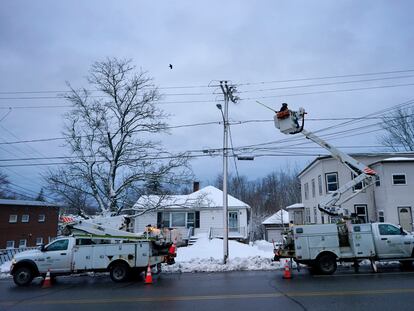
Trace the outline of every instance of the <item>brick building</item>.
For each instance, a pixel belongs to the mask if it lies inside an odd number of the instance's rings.
[[[0,199],[0,249],[24,247],[31,247],[48,243],[52,237],[56,237],[58,228],[58,221],[59,209],[58,205],[44,202],[35,201]]]

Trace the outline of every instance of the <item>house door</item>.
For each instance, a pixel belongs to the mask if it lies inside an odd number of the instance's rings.
[[[399,223],[403,229],[409,232],[412,232],[413,227],[412,224],[412,218],[411,207],[398,207]]]
[[[228,216],[229,220],[229,231],[232,232],[237,232],[238,230],[239,225],[238,224],[238,212],[229,212]]]
[[[294,224],[296,224],[300,225],[304,224],[303,217],[303,212],[301,211],[294,211]]]

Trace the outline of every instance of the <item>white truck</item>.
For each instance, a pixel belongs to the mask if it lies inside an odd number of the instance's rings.
[[[283,111],[277,112],[274,118],[276,128],[285,134],[294,134],[301,133],[311,140],[329,151],[331,155],[351,170],[355,178],[338,189],[328,194],[319,202],[318,207],[321,212],[329,215],[336,219],[337,223],[328,224],[296,225],[287,230],[283,244],[275,250],[275,259],[290,258],[299,263],[306,264],[314,268],[318,272],[324,274],[333,274],[336,270],[338,261],[343,262],[349,261],[354,263],[356,270],[360,260],[367,259],[371,260],[373,271],[377,271],[375,261],[390,260],[397,260],[406,266],[411,265],[414,259],[414,236],[405,231],[401,227],[388,223],[374,223],[360,224],[358,219],[352,217],[347,210],[342,208],[341,205],[371,185],[376,172],[367,166],[329,144],[309,131],[304,130],[305,111],[302,107],[297,111],[288,110],[285,104]],[[362,189],[343,199],[344,194],[358,184],[363,184]]]
[[[401,228],[393,224],[387,223],[375,223],[355,224],[349,223],[339,224],[303,225],[296,225],[288,232],[285,243],[278,249],[275,250],[275,259],[286,258],[292,258],[298,263],[305,264],[313,268],[315,272],[323,274],[331,274],[335,272],[337,267],[337,261],[344,262],[353,262],[356,269],[358,266],[358,262],[364,259],[369,259],[375,272],[377,271],[375,261],[382,261],[397,260],[406,266],[411,265],[414,259],[414,236],[408,233]]]
[[[15,283],[20,286],[25,286],[30,284],[34,277],[43,276],[49,271],[52,277],[59,275],[64,275],[88,272],[102,272],[109,271],[111,279],[115,282],[126,281],[133,273],[138,274],[145,270],[148,265],[152,267],[162,263],[174,264],[175,247],[171,247],[173,244],[149,238],[140,237],[133,233],[114,229],[107,229],[97,225],[85,223],[76,223],[65,230],[71,235],[60,237],[48,244],[37,249],[16,254],[12,260],[11,271]],[[79,232],[73,235],[71,231]]]

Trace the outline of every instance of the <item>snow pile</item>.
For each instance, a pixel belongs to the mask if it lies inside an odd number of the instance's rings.
[[[179,248],[177,251],[176,264],[162,267],[164,272],[208,272],[225,271],[248,270],[274,270],[280,268],[280,262],[272,262],[273,254],[273,247],[271,243],[264,241],[258,241],[249,245],[230,240],[229,243],[229,260],[227,265],[223,265],[223,241],[219,239],[210,240],[204,237],[198,239],[196,243],[192,246]]]
[[[5,278],[10,277],[10,273],[9,275],[11,265],[11,261],[8,261],[4,263],[0,266],[0,279],[1,279]]]

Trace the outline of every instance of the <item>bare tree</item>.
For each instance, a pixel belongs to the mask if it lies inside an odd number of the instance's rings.
[[[186,154],[171,154],[163,150],[160,143],[153,139],[153,135],[167,132],[166,116],[155,103],[161,98],[159,92],[145,72],[136,72],[130,60],[113,59],[93,63],[88,77],[89,87],[81,90],[74,89],[69,85],[71,92],[65,96],[74,107],[66,116],[65,130],[64,135],[73,157],[67,161],[68,167],[49,173],[47,179],[54,184],[59,183],[64,187],[82,191],[93,198],[104,214],[114,213],[118,214],[124,206],[130,191],[145,193],[145,184],[148,180],[173,183],[188,176],[188,159]],[[92,95],[90,90],[97,90],[99,95]]]
[[[414,108],[405,108],[407,109],[399,108],[397,109],[387,116],[382,118],[382,122],[381,125],[386,132],[386,134],[380,137],[379,141],[386,146],[391,147],[395,151],[414,151]]]
[[[10,191],[9,186],[10,182],[7,175],[4,173],[0,171],[0,198],[9,198],[10,196]]]

